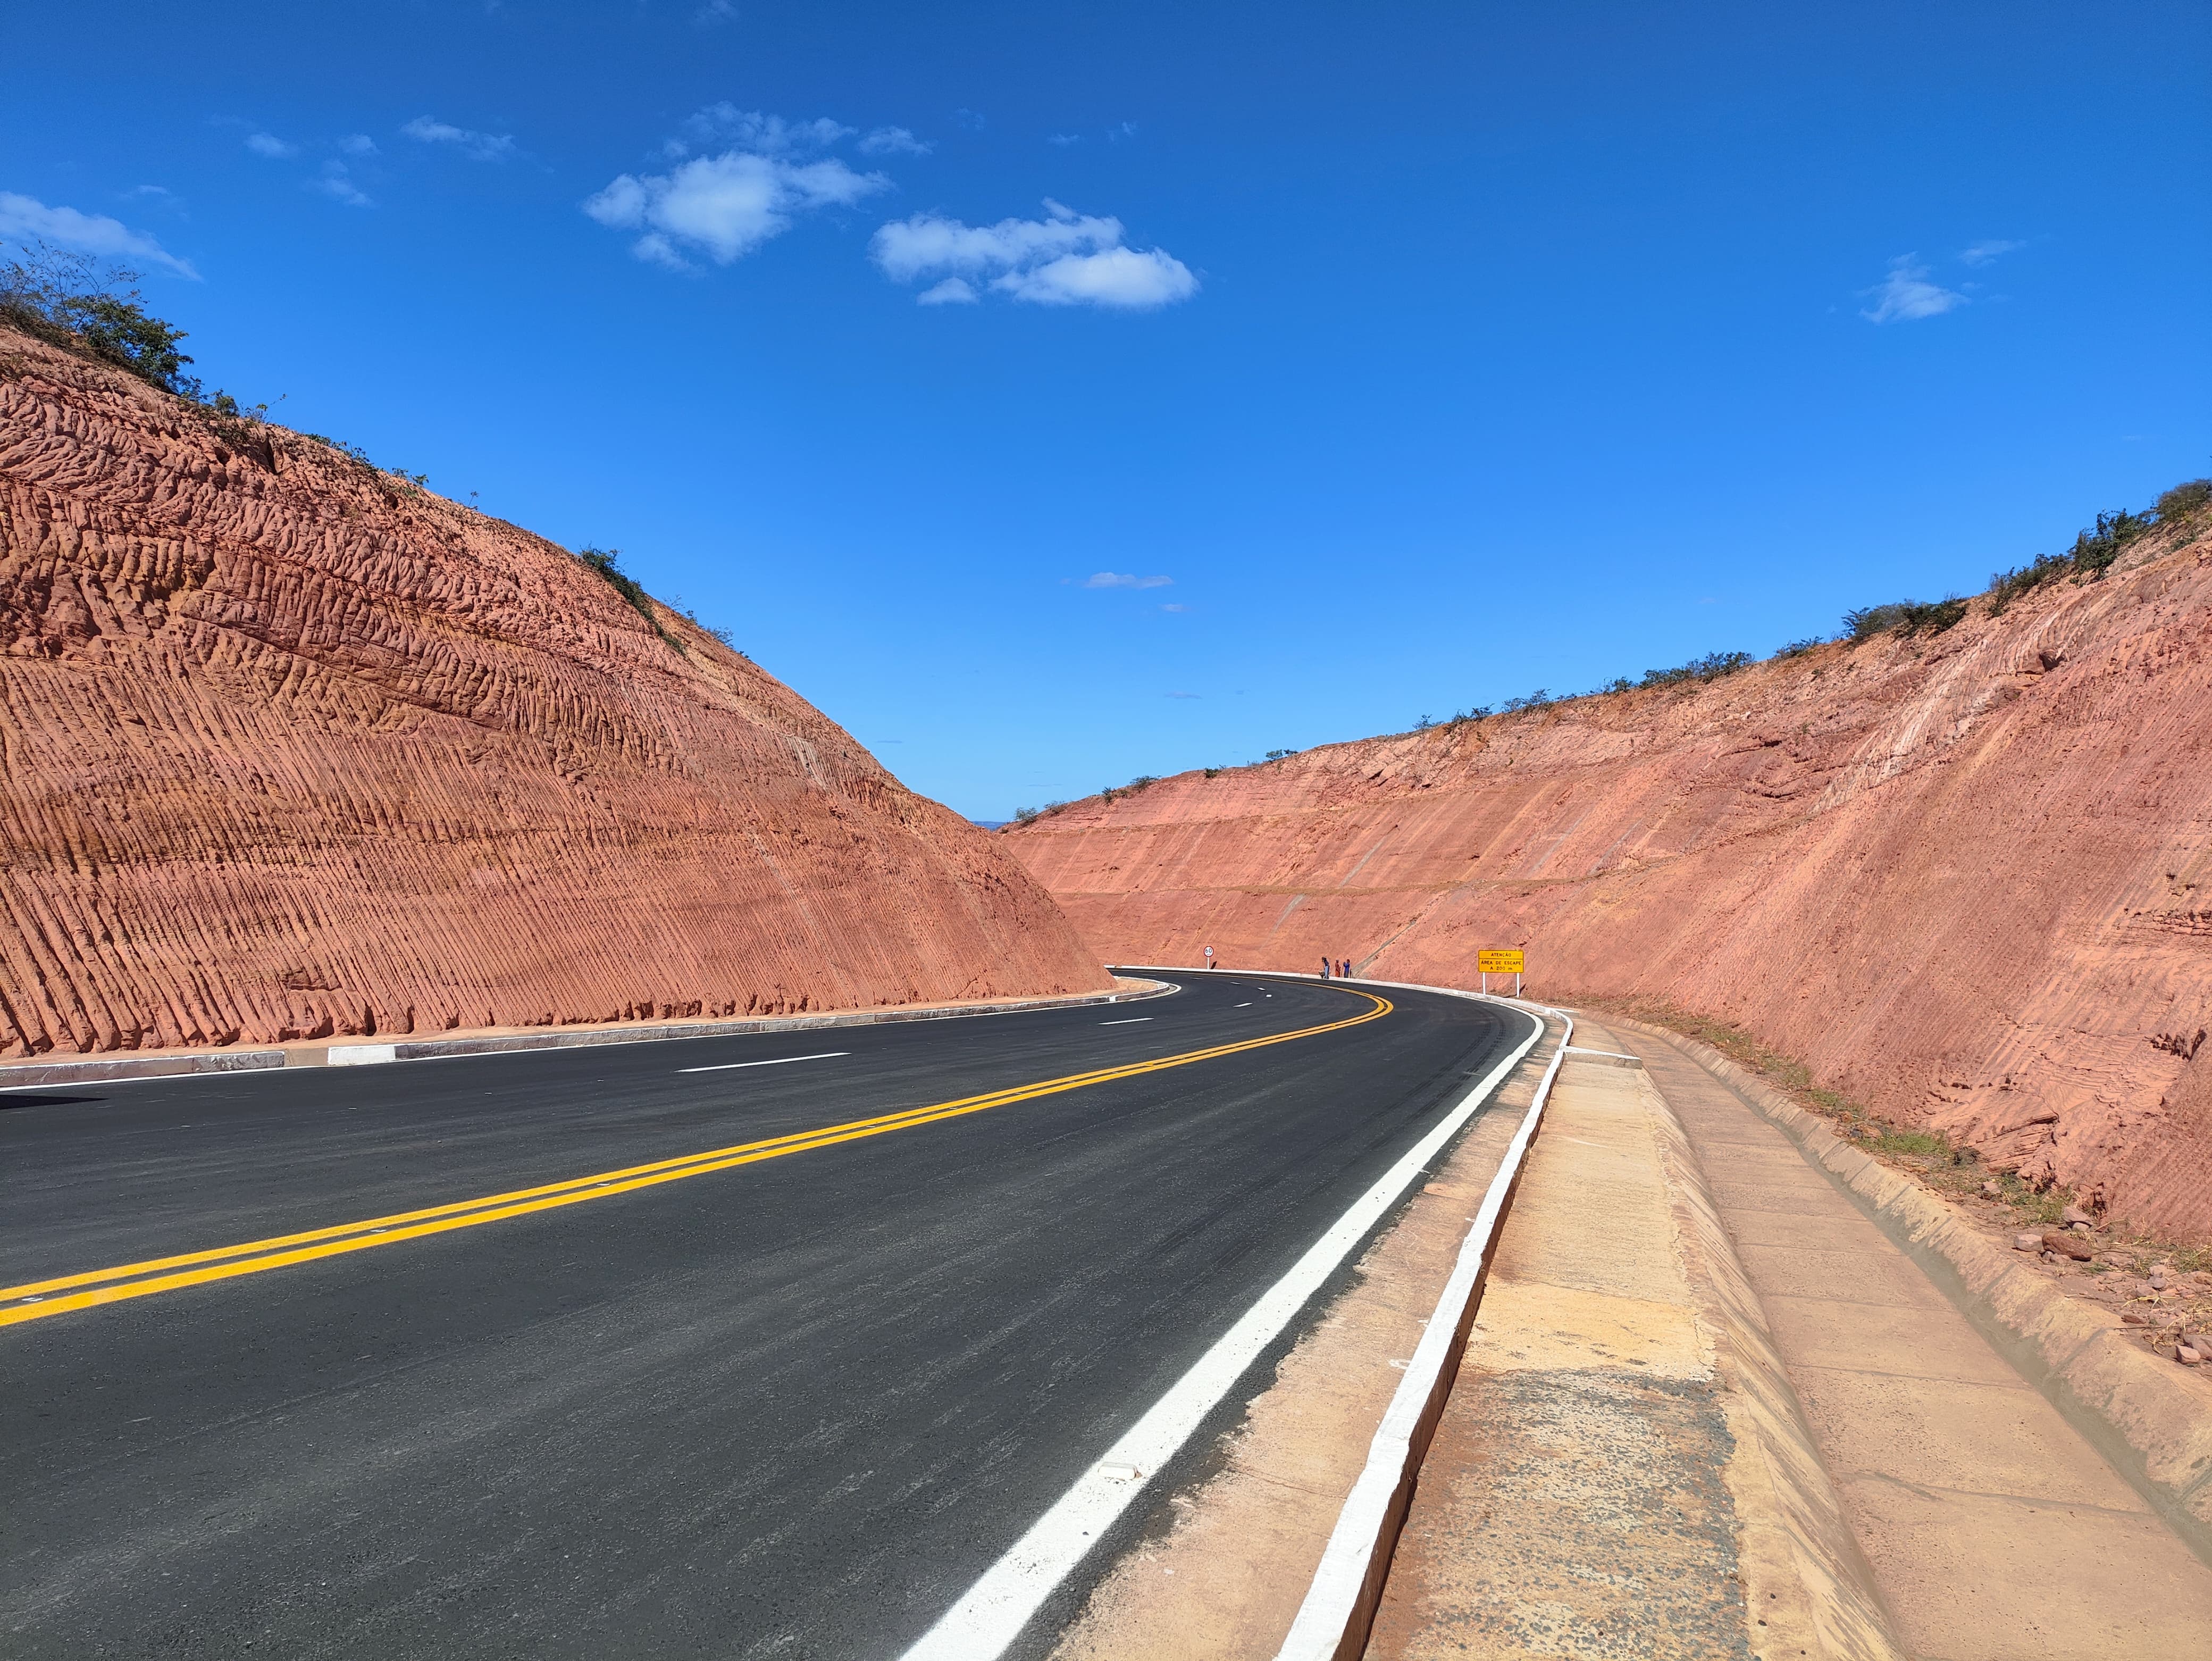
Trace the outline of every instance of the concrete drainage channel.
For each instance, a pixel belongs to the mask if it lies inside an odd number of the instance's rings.
[[[0,1090],[311,1067],[380,1065],[410,1061],[936,1020],[1127,1002],[1165,995],[1181,989],[1170,981],[1133,983],[1115,991],[957,1006],[938,1005],[848,1013],[605,1028],[580,1028],[446,1038],[404,1038],[386,1043],[333,1043],[324,1050],[275,1049],[0,1065]]]

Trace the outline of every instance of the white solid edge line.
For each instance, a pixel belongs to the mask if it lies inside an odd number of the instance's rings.
[[[1365,1592],[1394,1501],[1413,1462],[1413,1439],[1435,1396],[1457,1342],[1461,1320],[1494,1252],[1506,1204],[1546,1107],[1573,1030],[1572,1019],[1563,1012],[1553,1011],[1565,1025],[1565,1031],[1486,1193],[1438,1302],[1374,1437],[1367,1462],[1349,1494],[1295,1620],[1277,1655],[1277,1661],[1332,1661],[1341,1651],[1356,1609]]]
[[[849,1056],[852,1052],[824,1052],[819,1054],[756,1061],[695,1067],[678,1069],[680,1074],[691,1074],[747,1068],[776,1065]]]
[[[1133,1427],[1093,1460],[1085,1473],[908,1650],[902,1661],[989,1661],[1007,1649],[1050,1596],[1332,1274],[1538,1041],[1545,1022],[1532,1014],[1533,1033],[1472,1088],[1177,1380]],[[1133,1467],[1137,1479],[1106,1475],[1103,1466]]]
[[[1102,1026],[1105,1025],[1126,1024],[1135,1024],[1149,1021],[1154,1019],[1151,1017],[1142,1017],[1139,1018],[1122,1018],[1098,1024]]]

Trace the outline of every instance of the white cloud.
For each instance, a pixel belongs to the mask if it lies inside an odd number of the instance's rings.
[[[1084,580],[1079,585],[1086,588],[1099,589],[1119,587],[1145,589],[1172,585],[1173,578],[1164,575],[1141,576],[1132,574],[1119,574],[1109,571],[1097,573]]]
[[[689,155],[694,149],[717,146],[767,155],[783,155],[824,149],[854,134],[855,129],[824,117],[806,122],[788,122],[775,115],[743,110],[726,100],[697,110],[684,122],[684,137],[669,141],[662,149],[672,159]]]
[[[403,134],[424,143],[453,144],[471,161],[485,161],[505,160],[514,152],[514,141],[511,136],[489,134],[460,128],[424,115],[408,121],[399,130]]]
[[[702,250],[718,263],[729,264],[788,228],[794,213],[823,207],[850,204],[888,186],[882,175],[857,173],[836,157],[800,162],[779,155],[733,150],[719,155],[694,158],[664,175],[620,175],[582,205],[587,215],[609,228],[643,232],[632,252],[649,262],[681,268],[684,250]]]
[[[270,159],[287,159],[296,154],[298,147],[264,131],[255,131],[249,134],[244,141],[246,148],[255,154]]]
[[[165,187],[150,184],[142,184],[122,193],[126,198],[143,197],[156,198],[171,198],[174,194]]]
[[[1080,134],[1056,133],[1048,136],[1047,142],[1056,146],[1064,147],[1073,146],[1082,142]]]
[[[333,160],[324,162],[319,176],[311,182],[311,187],[348,206],[365,208],[374,205],[371,198],[360,190],[351,179],[348,169],[343,162]]]
[[[2001,256],[2026,247],[2027,244],[2023,240],[1989,240],[1972,246],[1962,251],[1959,258],[1966,264],[1977,266],[1987,264]]]
[[[1176,603],[1163,604],[1158,609],[1166,613],[1187,613],[1190,608],[1186,605]]]
[[[910,131],[900,126],[882,126],[871,131],[859,141],[858,148],[864,153],[872,155],[905,154],[924,155],[930,154],[935,146],[930,143],[917,139]]]
[[[1048,198],[1045,220],[1005,219],[992,226],[972,226],[939,215],[921,214],[880,227],[871,247],[878,266],[895,281],[913,281],[938,275],[988,280],[988,286],[1018,300],[1043,304],[1092,304],[1126,309],[1150,308],[1189,298],[1200,286],[1194,274],[1164,250],[1134,250],[1122,245],[1124,229],[1119,219],[1078,214]]]
[[[1202,698],[1203,695],[1186,691],[1169,691],[1163,695],[1170,699],[1188,700],[1195,700]]]
[[[151,234],[132,230],[112,217],[85,214],[67,206],[49,207],[32,198],[0,191],[0,237],[44,240],[61,247],[103,257],[124,257],[151,262],[185,277],[198,281],[198,275],[188,261],[169,254]]]
[[[695,12],[694,21],[702,25],[708,25],[734,19],[738,15],[736,8],[731,0],[708,0]]]
[[[343,137],[338,142],[338,148],[346,154],[357,156],[374,155],[380,153],[377,146],[370,137],[364,134],[352,134]]]
[[[921,305],[963,304],[976,304],[981,298],[972,285],[963,278],[947,277],[917,295],[917,303]]]
[[[1917,255],[1906,253],[1892,260],[1887,278],[1875,289],[1863,291],[1874,298],[1874,305],[1861,314],[1876,324],[1920,319],[1942,314],[1968,302],[1966,295],[1942,287],[1930,280],[1927,266],[1918,263]]]

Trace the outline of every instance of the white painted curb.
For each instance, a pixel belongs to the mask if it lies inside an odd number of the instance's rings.
[[[1278,1661],[1353,1661],[1364,1652],[1419,1471],[1455,1378],[1499,1236],[1573,1031],[1572,1019],[1563,1011],[1443,988],[1415,988],[1543,1011],[1565,1023],[1562,1038],[1482,1200],[1449,1279],[1375,1437],[1366,1464],[1346,1501],[1305,1598],[1278,1654]]]
[[[904,1654],[901,1661],[991,1661],[1012,1646],[1054,1591],[1262,1354],[1540,1039],[1546,1023],[1535,1018],[1534,1031],[1447,1110],[1438,1123],[1352,1206]],[[1516,1134],[1509,1162],[1516,1167],[1553,1075],[1548,1072],[1536,1105]],[[1483,1001],[1455,989],[1401,986],[1401,989],[1443,992]],[[1503,999],[1488,999],[1530,1014],[1534,1007]],[[1321,978],[1247,970],[1277,978]],[[1426,1340],[1408,1376],[1421,1366]],[[1397,984],[1369,981],[1369,988]]]

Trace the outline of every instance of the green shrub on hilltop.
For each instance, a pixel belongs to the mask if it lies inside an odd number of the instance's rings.
[[[1842,637],[1856,643],[1884,633],[1898,633],[1909,636],[1923,630],[1936,635],[1955,625],[1967,615],[1967,602],[1954,595],[1936,603],[1907,599],[1845,612]]]
[[[178,349],[186,332],[147,313],[134,286],[143,273],[120,265],[104,267],[91,256],[57,250],[40,240],[24,247],[18,256],[0,263],[0,316],[49,344],[82,349],[166,392],[198,400],[201,384],[183,372],[193,360]]]

